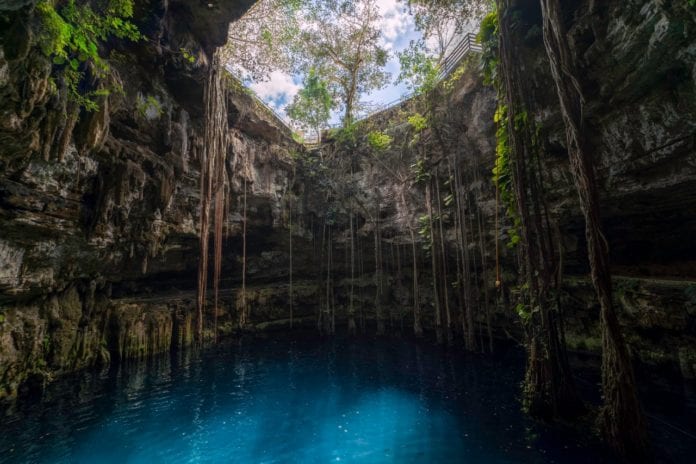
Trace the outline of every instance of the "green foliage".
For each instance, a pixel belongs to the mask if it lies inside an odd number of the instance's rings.
[[[474,55],[470,55],[463,59],[453,72],[451,72],[447,78],[442,82],[441,86],[445,93],[449,94],[455,87],[455,85],[470,67],[470,63]]]
[[[192,64],[196,62],[196,56],[191,52],[185,48],[181,47],[183,48],[179,48],[182,55],[185,60]]]
[[[482,46],[481,62],[484,81],[487,85],[492,85],[497,82],[498,76],[498,69],[500,61],[498,46],[498,38],[500,33],[498,12],[494,10],[484,17],[481,23],[480,30],[477,37]]]
[[[370,147],[374,150],[380,152],[388,149],[391,145],[392,141],[392,137],[382,132],[378,131],[370,131],[367,136],[367,140]]]
[[[513,178],[511,162],[510,158],[511,152],[509,144],[509,139],[508,108],[500,103],[493,118],[497,126],[496,135],[496,156],[495,165],[493,171],[493,180],[500,193],[501,198],[503,203],[506,207],[506,212],[513,222],[513,227],[510,231],[510,239],[508,246],[513,247],[517,245],[521,239],[519,233],[521,221],[517,212],[515,198],[513,192]]]
[[[410,166],[413,173],[415,177],[415,182],[419,184],[424,182],[430,179],[431,175],[426,166],[424,159],[420,158],[415,163]]]
[[[302,144],[305,142],[304,137],[300,134],[296,132],[293,132],[292,135],[293,140],[298,143],[301,144]]]
[[[408,122],[411,126],[415,132],[420,132],[428,127],[428,119],[420,113],[416,113],[408,117]]]
[[[144,97],[140,94],[138,94],[136,104],[136,110],[139,116],[145,119],[156,119],[160,117],[163,113],[163,109],[162,105],[156,97],[151,95]]]
[[[380,11],[376,2],[372,0],[326,0],[319,2],[307,2],[305,14],[302,19],[303,26],[294,55],[295,71],[301,73],[313,69],[328,83],[332,97],[343,107],[343,125],[346,126],[354,122],[354,113],[359,109],[361,96],[383,87],[388,83],[390,75],[385,69],[389,54],[382,44],[382,32],[379,27]]]
[[[99,53],[99,45],[111,36],[134,41],[140,40],[142,37],[136,26],[127,19],[133,17],[133,0],[108,0],[97,12],[88,4],[77,6],[74,0],[69,0],[61,9],[56,9],[50,0],[42,0],[36,7],[40,22],[39,45],[45,55],[52,58],[54,64],[62,67],[64,80],[68,89],[70,99],[89,111],[97,109],[96,97],[106,95],[110,92],[105,89],[90,91],[80,88],[88,70],[95,78],[105,78],[109,71],[109,64]]]
[[[315,132],[317,139],[319,139],[321,130],[326,124],[330,116],[330,112],[333,106],[333,100],[329,91],[327,82],[318,75],[315,69],[312,68],[304,80],[304,86],[295,96],[293,101],[286,109],[288,116],[294,121],[305,127],[310,128]]]
[[[219,49],[228,67],[244,81],[260,81],[267,80],[271,72],[278,69],[291,74],[299,48],[300,30],[299,21],[304,10],[310,5],[303,0],[262,0],[255,3],[228,31],[227,43]]]
[[[424,240],[423,248],[426,252],[431,250],[431,234],[430,219],[428,215],[423,215],[418,218],[418,233]]]
[[[316,151],[300,150],[291,150],[289,153],[291,158],[298,167],[304,172],[306,177],[309,178],[325,177],[328,169]]]
[[[532,312],[528,306],[520,302],[516,304],[515,310],[517,314],[524,323],[528,323],[531,318]]]
[[[515,115],[514,120],[514,124],[515,130],[520,131],[524,130],[528,123],[528,114],[526,110]]]
[[[409,48],[399,53],[398,55],[401,71],[397,79],[397,83],[404,82],[410,91],[417,94],[428,93],[434,90],[438,84],[439,68],[435,59],[429,56],[423,51],[425,44],[421,41],[411,41]]]
[[[351,122],[341,127],[331,130],[331,135],[337,140],[338,144],[346,148],[356,147],[355,146],[357,143],[357,138],[360,126],[360,122]]]

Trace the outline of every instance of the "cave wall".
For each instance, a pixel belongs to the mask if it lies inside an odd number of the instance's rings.
[[[200,155],[203,151],[203,90],[213,50],[225,42],[230,22],[242,15],[253,1],[226,1],[214,2],[135,2],[135,22],[146,39],[134,43],[110,38],[99,52],[110,59],[110,79],[123,89],[100,98],[97,111],[79,110],[74,128],[69,123],[72,109],[62,88],[51,85],[59,81],[59,69],[40,51],[39,32],[41,25],[32,1],[0,5],[0,275],[0,398],[13,397],[21,386],[41,385],[55,375],[98,364],[143,357],[189,345],[193,338],[198,241]],[[240,195],[243,177],[247,177],[251,236],[277,229],[282,221],[282,194],[287,191],[291,176],[290,151],[297,149],[289,130],[230,77],[228,84],[229,137],[227,170],[231,174],[228,242],[235,247],[241,232]],[[254,268],[273,267],[272,262],[259,254],[273,246],[268,243],[250,253]],[[239,280],[239,252],[227,256],[227,275]]]
[[[693,186],[696,181],[696,73],[696,10],[680,2],[639,1],[625,2],[575,2],[564,4],[569,44],[579,63],[582,89],[586,97],[587,132],[596,164],[606,238],[609,242],[616,303],[634,359],[647,365],[663,367],[692,379],[696,373],[695,302],[696,288],[693,237],[696,232],[696,197]],[[409,228],[418,228],[418,219],[425,214],[424,188],[413,181],[413,165],[427,154],[443,188],[449,175],[442,160],[454,160],[463,170],[467,215],[484,217],[480,233],[476,225],[468,244],[480,294],[475,296],[477,332],[486,324],[486,311],[491,311],[495,333],[522,340],[522,329],[515,312],[519,267],[515,248],[506,246],[513,226],[500,205],[499,212],[503,294],[495,288],[495,196],[491,178],[495,157],[495,129],[492,122],[496,104],[495,92],[482,84],[475,58],[442,102],[435,97],[437,127],[427,129],[413,144],[414,132],[406,118],[423,109],[426,102],[412,101],[374,116],[364,123],[357,147],[337,141],[330,170],[337,173],[323,191],[320,184],[312,191],[324,197],[323,215],[331,210],[336,228],[347,231],[348,205],[357,197],[359,232],[365,244],[366,268],[374,275],[374,253],[369,247],[377,213],[385,249],[401,244],[401,265],[391,265],[385,259],[394,310],[406,319],[412,299],[408,258]],[[541,17],[537,1],[515,1],[507,12],[513,19],[517,41],[515,57],[530,87],[529,117],[538,128],[542,148],[540,162],[553,229],[558,231],[562,252],[564,284],[562,299],[570,349],[594,354],[600,351],[599,310],[589,278],[583,218],[567,160],[565,132],[543,43]],[[420,250],[425,241],[418,237],[421,280],[421,308],[431,328],[434,310],[428,256]],[[445,210],[444,220],[450,276],[455,268],[455,233],[451,212]],[[380,153],[369,146],[367,134],[377,129],[393,137],[390,149]],[[350,177],[345,159],[351,155],[359,160],[357,173]],[[461,316],[454,289],[449,293],[459,325]],[[341,191],[337,186],[348,179],[353,191]],[[365,303],[375,318],[375,302]],[[345,232],[337,240],[345,245]]]
[[[569,44],[579,66],[580,85],[587,100],[585,105],[586,131],[596,167],[605,236],[609,244],[616,303],[634,358],[650,365],[670,366],[687,377],[694,377],[696,364],[693,299],[696,280],[695,249],[689,239],[696,231],[696,198],[694,187],[696,180],[696,40],[696,10],[683,2],[640,1],[620,2],[579,2],[564,5]],[[555,97],[547,59],[543,51],[539,8],[536,1],[515,1],[508,13],[515,18],[523,72],[533,80],[534,121],[543,128],[544,156],[542,161],[552,216],[562,233],[567,315],[571,349],[599,351],[598,309],[588,278],[584,224],[568,168],[564,130]]]
[[[111,65],[124,90],[101,101],[98,112],[81,112],[73,130],[65,131],[65,96],[49,90],[48,78],[56,71],[37,47],[33,2],[18,0],[0,6],[0,312],[0,397],[14,396],[21,386],[41,385],[54,376],[88,366],[141,357],[186,346],[193,340],[198,254],[199,168],[203,142],[203,85],[213,49],[224,42],[228,23],[248,8],[251,2],[137,2],[137,24],[149,40],[134,44],[111,40],[107,45]],[[371,332],[382,323],[388,331],[412,331],[411,231],[416,238],[421,310],[426,331],[434,326],[430,263],[417,230],[419,217],[425,215],[423,188],[412,181],[413,165],[425,151],[441,162],[434,169],[444,186],[449,158],[464,172],[467,214],[482,219],[468,244],[480,293],[475,295],[477,330],[483,347],[488,313],[497,337],[521,338],[521,326],[513,308],[518,270],[516,251],[506,246],[512,225],[496,202],[491,172],[495,158],[495,90],[483,84],[474,58],[436,106],[438,125],[417,135],[407,120],[423,103],[413,100],[366,120],[349,152],[356,163],[351,170],[345,146],[330,137],[319,151],[307,151],[293,142],[289,131],[232,80],[229,91],[229,137],[227,169],[231,176],[229,215],[225,232],[219,331],[225,335],[237,330],[241,301],[242,189],[248,185],[247,330],[309,326],[326,331],[332,318],[340,331],[347,322],[350,289],[353,285],[359,327]],[[582,0],[565,5],[572,46],[581,63],[589,126],[601,184],[602,213],[612,254],[616,299],[634,357],[642,362],[679,369],[684,376],[696,375],[696,255],[690,240],[696,230],[696,125],[694,11],[675,1],[594,2]],[[587,275],[583,223],[568,167],[564,133],[542,43],[538,6],[531,0],[519,0],[509,14],[517,15],[521,64],[532,84],[535,122],[539,124],[545,147],[542,165],[548,184],[547,197],[562,239],[565,282],[563,300],[571,349],[593,352],[599,351],[598,309]],[[355,210],[356,280],[350,280],[348,209]],[[394,138],[389,150],[375,152],[365,139],[371,130],[381,130]],[[454,270],[454,219],[444,212],[450,271]],[[501,296],[495,286],[495,261],[499,260],[505,289]],[[449,295],[458,328],[461,309],[454,288]],[[381,260],[375,260],[375,227],[379,227]],[[290,290],[290,244],[292,240],[293,285]],[[193,62],[181,54],[181,48],[192,52]],[[495,236],[496,211],[499,219],[500,236]],[[334,260],[327,269],[329,248]]]

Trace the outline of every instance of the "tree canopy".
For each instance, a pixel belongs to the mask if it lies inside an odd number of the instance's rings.
[[[292,120],[297,122],[304,128],[314,131],[315,136],[319,141],[322,128],[324,128],[330,116],[330,112],[333,106],[333,101],[326,82],[318,75],[314,69],[311,69],[309,73],[305,78],[303,83],[303,87],[295,96],[293,101],[287,108],[287,114]]]
[[[318,82],[323,81],[332,100],[331,108],[341,108],[343,126],[349,125],[361,109],[363,95],[384,87],[389,83],[390,75],[385,69],[389,56],[381,29],[381,14],[378,0],[260,0],[250,11],[230,28],[229,39],[222,56],[230,69],[245,82],[267,80],[271,72],[278,70],[296,76],[308,76],[310,71],[315,75],[304,83],[315,86],[296,99],[288,109],[288,114],[303,126],[317,130],[316,117],[302,110],[316,95]],[[489,0],[400,0],[403,5],[408,7],[422,38],[412,41],[408,49],[400,53],[401,71],[398,82],[406,82],[411,90],[426,90],[436,84],[441,62],[465,31],[478,21],[489,4]]]
[[[300,32],[300,14],[307,0],[260,0],[243,16],[229,28],[227,44],[221,49],[223,61],[241,80],[251,80],[258,81],[267,80],[270,73],[275,70],[291,72],[293,60],[298,43],[296,39]]]
[[[343,109],[343,125],[351,124],[362,94],[384,87],[388,83],[390,75],[384,70],[388,57],[388,51],[380,44],[381,32],[378,26],[381,18],[376,0],[347,1],[343,0],[328,0],[311,4],[303,18],[303,29],[300,37],[301,45],[299,50],[298,71],[313,69],[328,82],[330,90]]]
[[[411,41],[408,48],[399,54],[401,70],[398,80],[405,83],[413,91],[429,91],[437,81],[437,77],[444,60],[466,33],[474,30],[486,12],[491,6],[489,0],[405,0],[414,19],[416,27],[422,34],[421,38]]]

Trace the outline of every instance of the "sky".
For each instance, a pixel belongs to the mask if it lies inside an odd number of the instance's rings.
[[[377,0],[382,16],[380,28],[383,32],[383,45],[391,54],[385,70],[391,74],[390,83],[384,88],[373,92],[362,98],[362,102],[368,102],[378,105],[386,104],[398,99],[408,92],[404,84],[396,85],[394,82],[399,74],[400,66],[396,53],[406,48],[412,40],[420,39],[420,33],[416,30],[414,22],[404,3],[393,0]],[[302,76],[294,76],[276,71],[269,76],[269,81],[251,83],[250,88],[255,91],[258,96],[282,117],[287,120],[284,109],[292,100],[301,87]],[[335,111],[329,124],[339,123],[340,118],[339,111]]]

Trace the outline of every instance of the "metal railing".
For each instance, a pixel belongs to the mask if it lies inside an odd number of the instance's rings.
[[[477,41],[476,35],[472,33],[466,33],[449,54],[447,54],[439,65],[440,71],[437,77],[437,83],[443,80],[456,69],[462,60],[472,52],[478,53],[482,52],[482,46]],[[413,92],[403,95],[399,98],[387,103],[383,104],[372,110],[364,116],[356,120],[358,121],[363,120],[371,117],[388,109],[399,105],[415,96],[418,92]]]
[[[454,70],[455,70],[463,58],[467,56],[471,52],[482,53],[482,46],[477,41],[476,35],[472,33],[466,33],[450,53],[445,57],[440,65],[441,70],[437,80],[441,80],[445,78]]]
[[[440,64],[440,71],[437,78],[438,82],[444,80],[447,76],[454,71],[462,60],[472,52],[478,53],[482,52],[482,48],[481,44],[477,42],[476,35],[472,33],[466,33],[449,54],[447,54]],[[389,102],[376,106],[363,116],[356,119],[356,122],[364,120],[384,111],[399,105],[415,96],[418,92],[411,92]],[[269,112],[286,128],[290,131],[290,134],[298,134],[305,135],[302,131],[295,128],[288,124],[280,114],[258,97],[254,91],[245,86],[251,96],[257,102]],[[307,146],[314,146],[320,143],[316,136],[312,135],[305,138],[303,143]],[[342,123],[335,123],[337,124],[327,125],[327,129],[341,127]]]
[[[283,126],[289,130],[291,134],[295,133],[296,129],[292,128],[276,110],[275,110],[258,97],[254,91],[247,87],[245,87],[249,89],[249,93],[257,103],[258,103],[274,116]]]

